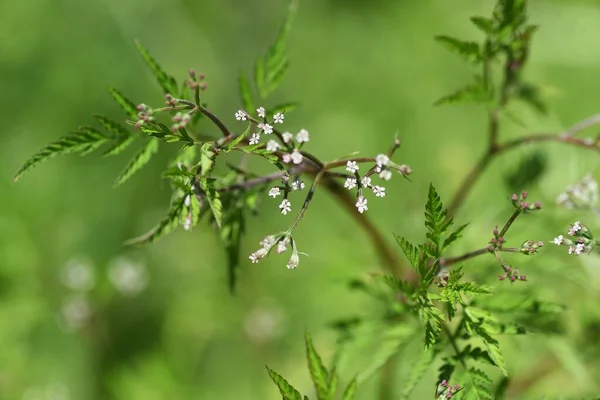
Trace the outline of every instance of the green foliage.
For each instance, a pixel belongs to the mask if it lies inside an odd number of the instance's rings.
[[[444,321],[444,316],[440,310],[434,305],[429,297],[421,298],[421,307],[420,312],[421,318],[425,326],[425,350],[429,349],[437,343],[442,328],[442,324]]]
[[[318,400],[327,400],[329,396],[329,375],[319,356],[314,348],[310,335],[306,332],[305,339],[307,361],[312,381],[314,385]]]
[[[277,386],[282,396],[282,400],[302,400],[302,395],[291,385],[286,381],[283,377],[272,370],[267,366],[266,367],[269,375],[273,381]]]
[[[430,184],[427,202],[425,206],[425,225],[427,229],[426,237],[430,242],[429,250],[430,250],[429,256],[438,258],[441,256],[442,248],[442,237],[452,223],[452,219],[447,219],[447,212],[443,207],[441,199],[432,184]]]
[[[450,105],[462,103],[478,103],[485,104],[490,102],[493,97],[493,93],[487,85],[482,76],[475,76],[473,82],[464,86],[464,87],[457,90],[452,93],[442,97],[435,102],[434,105]]]
[[[185,197],[183,196],[173,201],[172,202],[167,215],[164,219],[157,224],[157,226],[147,233],[139,237],[131,239],[126,242],[127,245],[137,245],[150,243],[175,230],[180,223],[182,218],[184,217],[185,203]]]
[[[481,52],[479,44],[475,42],[471,42],[463,41],[447,36],[441,35],[435,36],[435,40],[447,47],[450,51],[455,52],[464,58],[468,61],[476,64],[480,62],[483,58],[482,52]]]
[[[518,192],[524,188],[533,188],[543,176],[547,169],[547,157],[542,153],[537,150],[523,156],[523,157],[513,170],[504,175],[504,181],[508,189],[515,193]]]
[[[138,110],[135,104],[115,88],[109,88],[109,92],[117,103],[121,106],[128,116],[134,119],[137,119]]]
[[[482,339],[491,358],[496,366],[501,369],[504,375],[508,375],[505,363],[501,353],[499,344],[497,340],[491,336],[490,331],[493,326],[498,324],[498,320],[486,311],[472,307],[465,307],[465,317],[464,319],[466,332],[473,336],[477,336]]]
[[[461,282],[463,275],[462,268],[459,268],[450,271],[446,286],[443,287],[440,292],[440,299],[448,304],[449,308],[448,310],[449,318],[452,319],[456,312],[458,305],[465,305],[465,301],[464,297],[471,297],[479,295],[492,293],[489,287],[480,286],[472,282]]]
[[[421,354],[416,361],[412,367],[409,375],[406,381],[402,385],[402,391],[400,395],[399,399],[410,399],[410,396],[414,389],[421,379],[426,373],[430,368],[436,358],[437,352],[434,350],[424,350]]]
[[[169,94],[176,95],[178,92],[178,88],[176,80],[165,72],[155,60],[149,53],[147,49],[137,40],[135,43],[138,50],[143,59],[152,72],[159,85],[162,89],[165,94]]]
[[[151,157],[158,151],[158,141],[154,139],[150,139],[143,148],[139,150],[125,167],[117,178],[115,182],[115,186],[120,185],[126,181],[137,172],[150,161]]]
[[[461,398],[465,400],[494,400],[495,398],[493,394],[493,383],[489,377],[481,370],[474,368],[467,368],[459,377],[459,381],[465,389],[464,390]]]
[[[199,178],[199,182],[205,194],[205,197],[209,205],[216,223],[219,228],[223,227],[222,226],[222,205],[219,193],[214,186],[215,179],[211,178]]]

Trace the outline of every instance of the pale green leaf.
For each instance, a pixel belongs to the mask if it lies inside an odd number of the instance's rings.
[[[328,372],[323,364],[321,359],[314,347],[310,336],[307,332],[305,336],[306,356],[311,378],[315,388],[318,400],[328,400],[328,395],[329,387],[328,383],[329,379]]]
[[[357,386],[357,380],[355,377],[348,385],[343,395],[342,400],[352,400],[354,399]]]
[[[149,53],[147,49],[138,41],[136,41],[136,46],[139,52],[144,60],[152,71],[157,81],[165,94],[177,95],[178,92],[176,80],[163,71],[161,67]]]
[[[399,399],[409,399],[412,392],[419,382],[425,373],[426,373],[433,363],[435,359],[436,353],[434,350],[425,350],[419,357],[412,367],[408,377],[407,381],[401,385],[402,389]]]
[[[148,163],[151,158],[158,150],[158,141],[155,139],[150,139],[146,144],[132,159],[125,167],[121,174],[117,178],[115,182],[115,186],[120,185],[126,181]]]

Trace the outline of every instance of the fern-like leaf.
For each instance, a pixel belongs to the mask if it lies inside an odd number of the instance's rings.
[[[178,87],[175,79],[167,74],[150,54],[146,48],[138,41],[134,42],[140,54],[146,63],[152,71],[158,83],[162,89],[165,94],[169,94],[176,95],[177,93]]]
[[[158,150],[158,141],[155,139],[150,139],[146,144],[132,159],[125,167],[116,180],[114,185],[117,186],[121,185],[148,163],[151,158]]]
[[[307,332],[305,335],[305,341],[307,362],[318,400],[327,400],[328,398],[329,387],[328,383],[329,379],[329,374],[320,357],[314,347],[310,336]]]
[[[302,395],[286,380],[282,376],[278,374],[267,366],[265,366],[268,372],[268,373],[272,380],[277,386],[281,395],[282,395],[282,400],[302,400]]]

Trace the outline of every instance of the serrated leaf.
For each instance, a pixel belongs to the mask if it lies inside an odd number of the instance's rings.
[[[115,101],[121,106],[128,116],[132,118],[137,120],[137,116],[138,112],[136,105],[117,90],[113,88],[109,88],[109,91]]]
[[[90,148],[94,149],[106,142],[109,138],[97,131],[92,130],[83,132],[74,132],[60,138],[45,147],[28,159],[23,165],[15,174],[13,178],[14,182],[18,181],[22,176],[25,173],[42,162],[48,159],[59,155],[63,155],[73,153],[78,153],[89,150]]]
[[[244,73],[240,72],[238,79],[238,87],[241,104],[246,112],[251,113],[255,111],[255,106],[252,97],[252,92],[248,81]]]
[[[448,247],[462,236],[462,231],[469,225],[468,223],[459,227],[448,236],[444,241],[442,245],[442,252],[446,250]]]
[[[357,386],[357,380],[355,377],[348,385],[343,395],[342,400],[352,400],[354,399]]]
[[[231,292],[235,291],[236,278],[236,274],[239,264],[241,240],[242,236],[245,231],[245,221],[244,210],[246,206],[246,197],[239,197],[232,201],[223,208],[227,211],[223,217],[223,222],[220,234],[221,239],[224,245],[227,258],[228,272],[228,285]]]
[[[116,180],[114,186],[118,186],[122,184],[126,181],[148,163],[151,158],[158,150],[158,141],[155,139],[150,139],[146,144],[141,150],[136,153],[132,159],[125,167]]]
[[[285,61],[281,66],[267,74],[267,80],[268,84],[267,89],[267,94],[274,92],[279,86],[283,80],[287,71],[289,67],[289,62]]]
[[[298,107],[298,103],[296,102],[290,102],[281,104],[275,106],[269,110],[268,115],[273,115],[277,113],[282,113],[286,114],[293,111],[294,110]]]
[[[280,375],[278,374],[267,366],[265,366],[268,372],[268,373],[272,380],[277,386],[281,395],[282,395],[282,400],[302,400],[302,397],[300,393]]]
[[[447,212],[444,208],[440,197],[432,184],[430,184],[427,202],[425,206],[425,225],[427,229],[426,237],[430,240],[433,246],[432,250],[434,259],[440,257],[442,252],[441,243],[441,239],[450,225],[452,224],[452,218],[446,220]]]
[[[469,400],[493,400],[493,383],[489,377],[482,371],[475,368],[470,368],[461,375],[461,381],[463,388],[463,395],[462,399]]]
[[[94,118],[99,122],[102,127],[111,133],[116,137],[130,136],[130,134],[125,127],[118,123],[102,115],[97,114],[93,114]]]
[[[328,371],[323,364],[321,359],[313,345],[310,335],[306,332],[305,337],[305,341],[307,362],[309,369],[312,381],[314,385],[318,400],[327,400],[328,398],[329,387],[328,383],[329,379]]]
[[[208,177],[212,171],[215,165],[216,153],[214,150],[214,143],[209,142],[203,144],[200,149],[200,169],[198,173],[200,177]]]
[[[255,62],[254,71],[254,82],[259,94],[259,97],[264,100],[267,96],[265,81],[265,69],[264,62],[262,58],[258,58]]]
[[[115,141],[111,146],[104,151],[103,156],[109,156],[116,155],[120,153],[126,149],[135,139],[133,136],[123,136]]]
[[[331,400],[335,399],[335,394],[337,393],[337,389],[339,381],[339,378],[335,367],[333,367],[330,374],[329,374],[327,398]]]
[[[178,92],[176,80],[163,71],[161,67],[149,53],[147,49],[138,41],[136,39],[135,43],[138,50],[144,60],[152,71],[157,81],[165,94],[169,94],[176,95]]]
[[[482,78],[477,76],[473,83],[469,84],[462,88],[452,93],[437,100],[433,105],[449,105],[461,103],[467,103],[471,102],[478,103],[489,103],[492,98],[492,92],[488,90]]]
[[[220,198],[219,193],[214,187],[214,179],[204,178],[200,177],[199,181],[205,193],[206,199],[210,207],[216,223],[219,229],[222,227],[222,204]]]
[[[420,311],[421,318],[425,325],[425,350],[429,349],[436,344],[440,334],[441,330],[441,325],[444,320],[444,317],[440,310],[432,304],[427,300],[428,303],[423,305]]]
[[[373,276],[379,279],[389,287],[395,290],[408,295],[414,293],[415,287],[407,281],[399,279],[393,276],[384,274],[378,274]]]
[[[419,382],[423,376],[429,369],[433,363],[435,359],[436,353],[434,350],[425,350],[413,366],[406,382],[402,386],[402,391],[399,398],[402,399],[409,399],[412,392]]]
[[[470,18],[471,22],[480,30],[488,35],[492,35],[495,31],[494,24],[493,20],[488,18],[476,16]]]
[[[147,233],[139,237],[128,240],[125,244],[128,245],[137,245],[150,243],[172,232],[179,225],[181,216],[185,206],[185,195],[172,202],[167,215],[157,226]]]
[[[440,35],[433,38],[437,41],[446,47],[451,51],[456,53],[468,61],[472,63],[479,63],[482,59],[482,53],[479,44],[475,42],[470,42],[459,40],[448,36]]]
[[[418,248],[410,243],[408,240],[403,237],[396,235],[394,235],[398,244],[399,244],[403,252],[410,263],[418,273],[419,260],[419,256],[420,257]]]
[[[489,312],[473,307],[465,307],[464,309],[466,318],[465,321],[465,326],[467,330],[471,335],[475,334],[481,338],[491,358],[495,364],[503,373],[506,377],[508,374],[507,369],[500,349],[499,342],[494,338],[491,335],[488,328],[489,324],[497,324],[499,323]]]

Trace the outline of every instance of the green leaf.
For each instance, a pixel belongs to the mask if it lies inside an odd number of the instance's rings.
[[[214,187],[214,179],[200,177],[199,181],[205,193],[207,201],[210,207],[216,223],[219,229],[222,227],[222,204],[220,198],[219,193]]]
[[[267,366],[265,366],[268,372],[268,373],[272,380],[277,386],[281,395],[282,395],[282,400],[302,400],[301,394],[290,384],[286,381],[283,377],[272,370]]]
[[[321,359],[315,349],[310,336],[307,332],[305,336],[306,356],[311,378],[315,388],[318,400],[328,400],[329,384],[328,385],[329,378],[328,372],[323,364]]]
[[[157,81],[165,94],[169,94],[176,95],[178,92],[178,87],[175,79],[164,72],[158,63],[151,56],[147,50],[140,42],[136,40],[135,43],[138,50],[144,60],[152,71]]]
[[[255,85],[258,91],[259,95],[261,99],[265,99],[268,94],[266,90],[265,79],[265,69],[264,62],[262,58],[258,58],[255,62],[254,73],[254,77]]]
[[[442,248],[442,252],[446,250],[449,246],[462,236],[462,232],[468,225],[468,223],[459,227],[453,232],[443,241]]]
[[[488,18],[476,16],[470,18],[471,22],[480,30],[488,35],[491,35],[495,33],[495,29],[493,20]]]
[[[479,63],[483,59],[481,50],[479,44],[475,42],[462,41],[448,36],[440,35],[433,38],[437,41],[449,49],[449,50],[458,54],[468,61],[472,63]]]
[[[328,388],[327,399],[329,399],[333,400],[337,391],[338,384],[339,382],[339,378],[335,367],[333,367],[330,374],[329,373]]]
[[[509,172],[504,175],[504,182],[509,190],[515,193],[527,189],[533,188],[540,180],[542,178],[548,167],[548,159],[544,152],[538,151],[533,151],[523,156],[518,164]]]
[[[249,113],[253,113],[255,109],[255,106],[252,98],[252,94],[249,83],[246,77],[243,72],[240,72],[238,79],[238,84],[240,100],[243,107],[245,111]]]
[[[137,115],[138,113],[137,106],[133,102],[128,99],[120,92],[113,88],[109,88],[109,91],[115,101],[121,106],[128,116],[136,120],[138,119]]]
[[[402,386],[402,391],[399,398],[402,399],[409,399],[412,392],[423,376],[429,369],[434,361],[437,353],[433,350],[425,350],[413,366],[406,382]]]
[[[491,288],[484,286],[480,286],[472,282],[462,282],[460,281],[463,276],[462,267],[460,267],[453,270],[449,273],[446,286],[441,289],[440,294],[441,300],[448,303],[451,308],[451,318],[456,310],[458,304],[465,304],[462,296],[471,297],[491,293]]]
[[[476,103],[488,103],[492,100],[493,92],[487,88],[482,78],[478,76],[475,78],[474,82],[452,93],[437,100],[433,105],[449,105],[461,103],[467,103],[471,102]]]
[[[277,113],[282,113],[286,114],[293,111],[294,110],[298,107],[298,103],[296,102],[289,102],[287,103],[283,103],[275,106],[269,110],[267,114],[271,116]]]
[[[244,211],[247,205],[246,196],[242,197],[238,197],[228,202],[224,207],[225,212],[223,218],[223,222],[220,234],[221,239],[224,245],[227,258],[228,272],[228,284],[231,292],[235,291],[236,278],[236,274],[239,264],[240,254],[241,238],[245,231],[245,222]]]
[[[420,256],[418,248],[410,243],[403,237],[395,235],[396,241],[400,246],[403,252],[410,263],[418,273],[418,269],[420,262]]]
[[[484,372],[475,368],[470,368],[462,374],[460,381],[462,384],[464,393],[462,399],[469,400],[494,400],[493,393],[493,382]]]
[[[413,285],[408,282],[404,280],[399,279],[393,276],[384,274],[377,274],[373,277],[378,278],[384,282],[388,286],[394,290],[398,291],[405,294],[410,295],[414,293],[415,289]]]
[[[126,149],[136,139],[132,136],[123,136],[115,141],[111,146],[104,151],[103,156],[109,156],[116,155],[120,153]]]
[[[185,208],[185,195],[172,202],[167,215],[157,226],[147,233],[141,236],[126,241],[125,245],[137,245],[150,243],[174,231],[179,224],[183,212]]]
[[[87,130],[84,132],[74,132],[60,138],[45,147],[26,161],[22,167],[14,174],[13,181],[16,182],[21,178],[23,174],[47,159],[60,155],[83,152],[92,148],[96,148],[106,142],[110,138],[95,130]]]
[[[357,386],[357,381],[355,377],[348,385],[343,395],[342,400],[352,400],[354,399]]]
[[[499,342],[491,336],[490,331],[494,325],[499,323],[491,314],[484,310],[473,307],[465,307],[465,327],[469,334],[478,336],[482,339],[487,350],[491,358],[495,364],[503,373],[506,377],[508,374],[507,369],[500,349]]]
[[[437,343],[438,338],[441,331],[441,325],[444,320],[444,316],[438,308],[433,305],[428,298],[425,303],[421,305],[420,314],[421,318],[425,325],[425,350],[429,349]]]
[[[425,208],[425,225],[427,229],[426,237],[430,240],[434,247],[433,250],[433,256],[437,258],[441,256],[442,249],[440,245],[441,239],[450,225],[452,224],[452,219],[446,220],[447,212],[444,208],[440,197],[431,183],[430,185],[428,195],[428,199]]]
[[[268,94],[273,93],[279,86],[283,80],[287,71],[289,67],[289,62],[287,61],[280,66],[275,70],[268,73],[267,78],[268,85],[266,89]]]
[[[117,178],[114,185],[117,186],[121,185],[148,163],[151,158],[158,150],[158,141],[154,139],[150,139],[146,144],[132,159],[125,167],[124,169]]]
[[[207,142],[202,145],[200,151],[200,166],[199,177],[208,177],[212,171],[215,165],[215,161],[217,153],[214,150],[215,146],[213,142]]]
[[[103,128],[112,133],[115,137],[119,137],[130,136],[130,134],[125,127],[118,123],[102,115],[96,114],[93,115]]]

